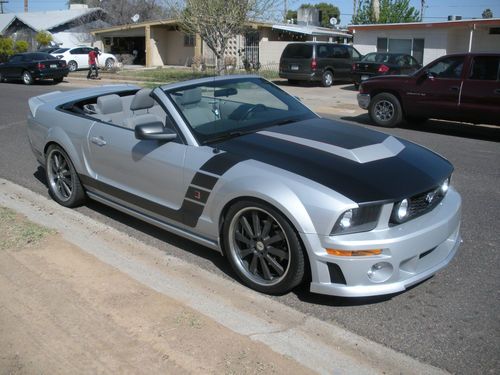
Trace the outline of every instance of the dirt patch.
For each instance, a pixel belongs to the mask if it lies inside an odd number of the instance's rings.
[[[0,230],[8,235],[3,237],[0,260],[0,374],[61,374],[138,373],[143,374],[170,373],[237,374],[308,373],[308,371],[292,359],[277,353],[245,336],[237,334],[177,301],[148,288],[69,243],[58,234],[30,222],[10,210],[0,209]]]

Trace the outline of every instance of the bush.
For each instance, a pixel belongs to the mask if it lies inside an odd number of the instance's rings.
[[[13,46],[14,46],[13,40],[9,37],[0,37],[0,62],[4,62],[8,60],[9,56],[11,56],[14,52]]]
[[[14,47],[14,52],[16,53],[20,53],[27,52],[29,47],[29,43],[27,41],[21,40],[20,41],[16,41]]]

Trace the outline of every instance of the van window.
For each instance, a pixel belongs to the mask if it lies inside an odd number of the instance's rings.
[[[348,50],[346,46],[342,45],[334,45],[332,46],[333,50],[333,58],[344,58],[349,59],[350,57],[350,55]]]
[[[311,58],[312,56],[312,45],[302,44],[291,44],[286,47],[286,48],[283,53],[283,57],[286,58]]]
[[[471,79],[482,80],[490,80],[494,81],[499,79],[500,69],[500,57],[492,56],[477,56],[474,57],[472,69],[470,76]]]

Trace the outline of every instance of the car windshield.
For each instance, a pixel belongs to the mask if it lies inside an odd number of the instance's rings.
[[[385,53],[370,53],[366,55],[365,55],[361,61],[366,62],[387,63],[393,62],[395,55],[393,55]]]
[[[221,80],[208,81],[195,85],[173,89],[164,88],[166,94],[172,101],[200,143],[204,144],[256,131],[270,126],[288,123],[316,117],[316,115],[296,99],[273,84],[263,79],[255,77],[246,77]]]

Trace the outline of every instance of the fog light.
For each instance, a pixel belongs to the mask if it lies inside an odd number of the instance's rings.
[[[382,253],[382,249],[362,250],[356,250],[352,251],[348,250],[342,250],[326,248],[326,252],[330,255],[339,256],[370,256],[379,255]]]
[[[376,283],[380,283],[385,281],[389,279],[391,276],[393,272],[393,267],[390,263],[386,262],[379,262],[372,266],[367,273],[368,276],[371,281]]]

